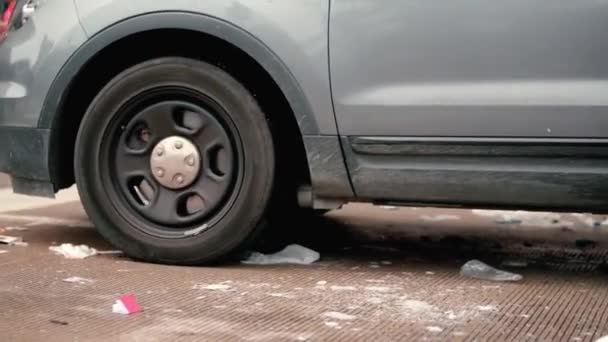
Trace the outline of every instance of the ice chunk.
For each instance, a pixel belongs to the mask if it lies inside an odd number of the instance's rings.
[[[487,280],[494,281],[519,281],[523,279],[521,275],[497,269],[490,266],[478,260],[470,260],[461,267],[460,273],[461,275],[477,279]]]
[[[293,244],[287,246],[282,250],[274,254],[270,254],[268,255],[257,252],[253,252],[248,259],[241,261],[244,264],[262,265],[285,264],[312,264],[320,258],[320,254],[315,251],[299,245]]]
[[[65,243],[58,246],[53,246],[49,247],[49,250],[58,255],[61,255],[69,259],[83,259],[92,256],[96,255],[98,253],[96,249],[85,245],[73,245],[69,243]]]

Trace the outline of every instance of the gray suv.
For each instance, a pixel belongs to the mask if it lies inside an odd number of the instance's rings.
[[[0,171],[11,173],[14,192],[48,197],[76,182],[86,211],[103,236],[132,257],[153,262],[189,264],[216,262],[241,251],[267,223],[284,218],[295,221],[318,210],[335,208],[350,200],[407,205],[606,211],[608,204],[608,2],[595,0],[511,1],[365,0],[235,1],[215,0],[0,0]]]

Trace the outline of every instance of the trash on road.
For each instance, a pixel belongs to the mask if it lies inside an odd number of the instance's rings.
[[[84,278],[82,277],[74,276],[61,280],[64,282],[71,283],[75,283],[81,285],[87,285],[91,284],[95,282],[93,279]]]
[[[470,260],[461,267],[460,274],[463,276],[484,280],[503,282],[508,281],[519,281],[523,279],[521,275],[497,269],[486,264],[478,260]]]
[[[10,236],[4,235],[0,235],[0,243],[10,245],[15,245],[19,243],[19,242],[23,242],[21,237]]]
[[[74,245],[69,243],[65,243],[58,246],[52,246],[48,249],[57,255],[61,255],[69,259],[83,259],[98,254],[98,251],[94,248],[84,245]]]
[[[136,313],[143,311],[142,310],[135,297],[133,294],[127,294],[122,296],[113,304],[112,308],[112,312],[120,314],[128,315]]]
[[[390,211],[398,210],[399,208],[395,206],[391,206],[385,205],[380,207],[382,208],[382,209]]]
[[[0,250],[0,254],[5,254],[9,252],[6,250]]]
[[[287,246],[282,250],[274,254],[270,254],[268,255],[257,252],[253,252],[248,259],[241,261],[243,264],[262,265],[285,264],[301,264],[305,265],[313,263],[320,259],[320,254],[315,251],[299,245],[293,244]]]

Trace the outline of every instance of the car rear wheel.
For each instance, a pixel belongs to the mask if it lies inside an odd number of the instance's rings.
[[[76,179],[85,209],[100,233],[114,245],[132,257],[153,262],[177,264],[200,264],[218,261],[240,250],[257,231],[271,196],[275,165],[272,139],[264,114],[250,93],[226,72],[207,63],[179,57],[167,57],[144,62],[125,71],[113,79],[92,102],[82,122],[77,139],[75,166]]]

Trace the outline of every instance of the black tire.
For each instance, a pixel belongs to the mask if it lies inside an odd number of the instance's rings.
[[[272,191],[275,168],[275,160],[272,138],[265,116],[252,96],[241,84],[224,71],[207,63],[179,57],[165,57],[144,62],[121,73],[106,85],[90,105],[81,124],[76,143],[75,164],[76,181],[85,210],[101,234],[112,244],[133,258],[150,262],[189,265],[213,263],[240,252],[256,233],[263,219]],[[181,220],[179,224],[164,224],[148,218],[138,205],[133,205],[129,194],[120,190],[122,185],[112,173],[123,165],[113,161],[119,152],[112,153],[114,141],[123,141],[117,136],[128,135],[127,123],[137,115],[135,103],[141,102],[147,104],[166,101],[179,94],[181,101],[191,96],[207,115],[211,113],[229,138],[231,166],[236,165],[226,195],[218,196],[217,208],[192,222],[177,216]],[[153,132],[144,143],[153,145],[162,138]],[[192,229],[207,227],[192,236]]]

